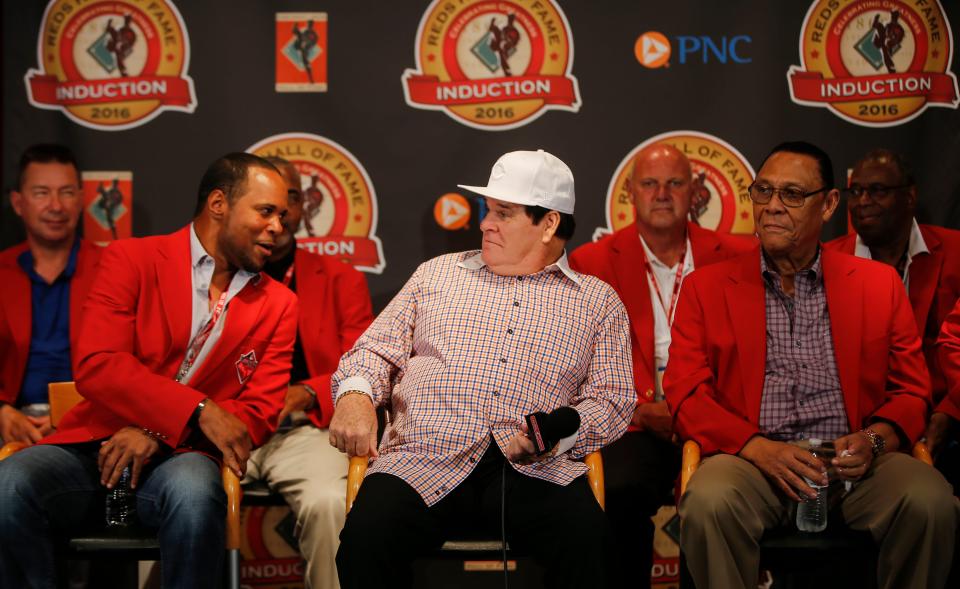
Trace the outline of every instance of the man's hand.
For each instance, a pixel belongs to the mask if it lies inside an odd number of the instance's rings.
[[[752,463],[766,476],[771,479],[791,499],[798,502],[803,501],[802,495],[811,499],[817,497],[817,492],[805,482],[804,477],[816,483],[828,485],[826,470],[822,462],[807,451],[791,444],[769,440],[761,436],[754,436],[741,450],[739,455]]]
[[[351,393],[342,395],[337,403],[329,429],[329,443],[350,456],[369,456],[374,458],[378,457],[377,444],[377,417],[372,401],[365,393]]]
[[[672,418],[665,400],[660,402],[640,403],[635,407],[631,423],[643,429],[664,440],[670,441],[675,438],[672,426]]]
[[[939,451],[946,440],[947,434],[951,428],[953,419],[951,416],[941,412],[934,412],[931,417],[925,434],[926,444],[932,456],[936,456]]]
[[[285,404],[278,418],[278,425],[283,423],[286,417],[293,413],[307,411],[316,399],[308,391],[304,385],[289,385],[285,398]]]
[[[551,450],[540,455],[535,454],[535,447],[532,440],[528,437],[528,428],[526,424],[522,422],[521,427],[521,432],[514,435],[509,442],[506,451],[506,458],[511,462],[521,465],[529,465],[549,459],[555,456],[559,445],[557,443]]]
[[[872,440],[862,432],[855,432],[837,439],[834,443],[836,451],[836,457],[831,462],[836,468],[836,472],[839,478],[846,480],[856,481],[868,472],[873,460]]]
[[[252,447],[252,442],[246,426],[240,419],[221,408],[209,398],[199,416],[199,426],[204,435],[219,449],[222,454],[224,462],[239,478],[243,478]]]
[[[38,429],[43,436],[47,436],[55,430],[51,422],[51,418],[49,414],[41,416],[26,416],[29,421]]]
[[[7,404],[0,407],[0,438],[6,443],[17,441],[25,443],[29,445],[39,441],[45,434],[35,423],[32,419],[26,416],[11,405]]]
[[[135,489],[143,466],[147,459],[159,450],[159,442],[139,428],[128,426],[118,431],[109,439],[102,443],[98,457],[98,467],[101,473],[100,483],[110,489],[116,485],[120,478],[124,469],[132,463],[130,483],[131,489]]]

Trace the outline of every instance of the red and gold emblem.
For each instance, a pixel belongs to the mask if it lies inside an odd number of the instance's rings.
[[[459,122],[478,129],[501,130],[516,128],[534,120],[547,110],[556,109],[576,112],[581,107],[577,80],[572,76],[573,44],[569,25],[563,12],[553,0],[465,0],[455,3],[444,0],[434,0],[427,9],[420,23],[416,41],[416,70],[406,70],[401,78],[407,103],[414,108],[443,111]]]
[[[929,106],[958,108],[957,77],[950,71],[952,59],[952,31],[939,0],[819,0],[812,3],[805,19],[800,39],[800,66],[792,66],[787,74],[792,101],[798,104],[828,108],[843,119],[862,126],[882,127],[902,124],[918,116]]]
[[[341,145],[327,138],[307,133],[287,133],[267,137],[246,150],[260,156],[278,156],[293,163],[300,173],[304,197],[303,224],[296,234],[298,246],[315,253],[339,258],[366,272],[381,273],[385,265],[381,242],[375,234],[377,223],[377,201],[373,185],[366,171],[357,159]]]
[[[133,0],[51,0],[44,14],[38,41],[38,69],[29,70],[25,77],[28,99],[33,106],[45,109],[61,110],[74,122],[97,130],[125,130],[145,124],[167,109],[193,113],[196,103],[192,80],[186,75],[189,62],[189,42],[182,18],[173,3],[168,0],[146,2]]]

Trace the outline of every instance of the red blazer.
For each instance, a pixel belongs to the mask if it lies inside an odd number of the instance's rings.
[[[31,281],[17,262],[17,257],[28,248],[26,242],[0,251],[0,332],[0,400],[15,405],[19,395],[30,348],[32,321]],[[87,241],[81,240],[76,269],[70,283],[70,310],[69,327],[71,351],[75,360],[78,341],[82,305],[92,285],[97,265],[103,249]]]
[[[644,267],[645,256],[635,222],[596,242],[585,244],[575,250],[569,257],[571,267],[580,272],[596,276],[613,287],[625,305],[631,324],[631,335],[634,381],[639,403],[653,401],[655,384],[654,363],[654,319],[647,277]],[[752,239],[727,235],[704,229],[691,222],[687,226],[694,262],[694,268],[698,268],[724,260],[753,248],[756,242]]]
[[[64,416],[56,432],[43,440],[49,443],[78,443],[106,438],[125,426],[134,425],[153,431],[164,444],[177,449],[190,432],[187,423],[198,403],[206,396],[245,423],[255,446],[263,443],[276,424],[288,383],[296,328],[297,299],[289,289],[263,275],[256,284],[251,282],[230,301],[221,335],[187,387],[173,379],[189,344],[192,310],[192,275],[188,227],[169,235],[116,241],[104,251],[97,280],[82,311],[81,336],[76,351],[78,365],[75,378],[84,400]],[[257,364],[241,383],[241,357],[253,351]]]
[[[760,270],[760,247],[744,255],[698,270],[687,278],[681,293],[673,329],[669,363],[663,382],[679,436],[699,442],[705,453],[737,453],[758,430],[766,353],[765,293]],[[893,421],[912,442],[922,435],[930,402],[930,382],[915,323],[903,287],[896,272],[889,266],[824,249],[822,253],[822,266],[837,366],[851,432],[859,430],[875,418]]]
[[[936,409],[945,413],[960,421],[960,302],[958,302],[951,313],[947,316],[943,324],[941,333],[938,343],[939,363],[947,384],[947,393]]]
[[[358,270],[336,259],[310,253],[302,249],[297,250],[294,263],[295,285],[300,302],[299,323],[299,334],[310,378],[302,382],[317,392],[317,407],[309,412],[310,419],[319,429],[328,427],[333,414],[331,375],[336,371],[340,357],[349,350],[373,320],[372,306],[365,278]]]
[[[950,414],[959,419],[960,415],[956,406],[942,401],[948,390],[936,351],[936,344],[943,322],[960,297],[960,231],[928,225],[920,225],[920,231],[930,253],[916,257],[911,263],[909,273],[909,297],[918,328],[921,332],[923,349],[931,376],[933,400],[937,405],[935,410]],[[850,254],[855,252],[856,233],[852,233],[828,242],[825,246]]]

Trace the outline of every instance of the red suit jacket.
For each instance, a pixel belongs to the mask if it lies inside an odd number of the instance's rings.
[[[684,281],[673,328],[669,362],[664,380],[665,393],[681,438],[697,440],[705,453],[737,453],[752,436],[760,433],[758,428],[764,379],[766,346],[765,293],[760,270],[760,247],[744,255],[696,271]],[[912,442],[923,433],[930,400],[930,382],[915,323],[903,287],[895,270],[879,263],[824,249],[822,253],[822,268],[839,377],[851,432],[859,430],[876,417],[895,423]]]
[[[338,260],[300,250],[296,251],[294,264],[295,286],[300,300],[299,323],[299,334],[310,378],[302,382],[317,392],[317,406],[307,414],[318,428],[328,428],[333,413],[331,376],[336,370],[340,357],[349,350],[373,320],[372,305],[364,276],[352,267]]]
[[[244,422],[255,445],[262,444],[275,426],[289,380],[297,314],[296,296],[287,288],[263,275],[255,285],[252,280],[230,301],[220,337],[186,386],[174,379],[189,344],[192,312],[192,274],[188,226],[170,235],[116,241],[104,251],[96,281],[83,308],[81,335],[76,351],[78,366],[74,377],[84,400],[64,416],[56,432],[43,440],[48,443],[78,443],[106,438],[125,426],[134,425],[153,431],[164,444],[176,449],[190,432],[187,424],[198,403],[206,396]],[[255,366],[239,362],[252,351],[255,357]]]
[[[942,400],[947,393],[947,385],[935,348],[942,324],[960,297],[960,231],[928,225],[920,225],[920,231],[930,253],[918,256],[912,260],[909,271],[909,297],[918,328],[921,332],[923,349],[931,376],[933,397],[936,409],[960,420],[960,406]],[[826,246],[852,255],[855,250],[856,234],[852,233],[828,242]]]
[[[25,242],[0,252],[0,319],[0,400],[15,405],[22,385],[24,369],[27,363],[31,340],[32,314],[31,286],[30,279],[17,262],[17,257],[28,248]],[[102,248],[81,239],[76,268],[70,284],[70,307],[69,328],[72,357],[76,358],[82,305],[92,285]]]
[[[960,300],[951,312],[945,319],[938,343],[940,365],[947,384],[947,394],[936,409],[960,420]]]
[[[577,271],[596,276],[613,287],[625,305],[631,324],[631,337],[635,387],[638,394],[638,402],[653,402],[655,385],[654,362],[654,318],[647,276],[644,268],[645,256],[635,222],[598,241],[582,245],[571,254],[569,260],[571,267]],[[695,269],[724,260],[753,248],[755,240],[716,233],[688,222],[687,229],[693,256]]]

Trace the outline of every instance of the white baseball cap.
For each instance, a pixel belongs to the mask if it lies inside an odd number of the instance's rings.
[[[459,187],[484,196],[511,203],[538,206],[563,213],[573,214],[575,205],[574,182],[573,175],[569,167],[556,157],[542,149],[535,151],[514,151],[501,156],[493,166],[487,186],[470,186],[457,184]]]

